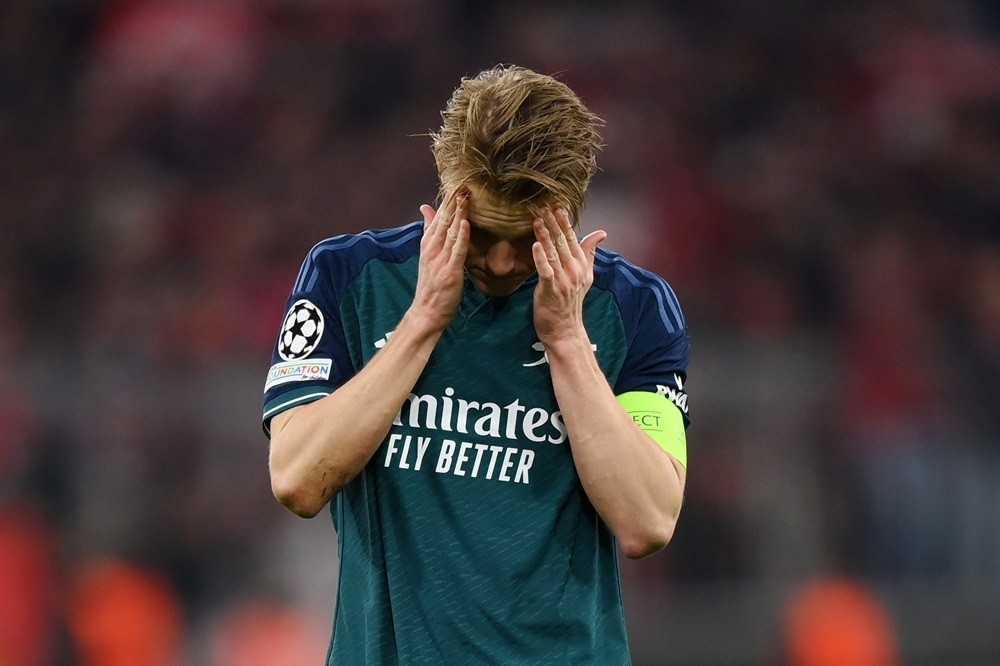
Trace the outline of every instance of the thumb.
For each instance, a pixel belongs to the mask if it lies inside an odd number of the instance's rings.
[[[436,213],[435,209],[429,205],[423,203],[419,209],[424,219],[425,233],[426,233],[435,217]]]
[[[596,253],[597,246],[606,239],[607,233],[603,230],[597,230],[592,232],[582,239],[580,245],[589,258],[593,258]]]
[[[422,204],[419,209],[424,219],[425,224],[429,224],[433,219],[435,217],[436,213],[435,209],[431,206],[427,204]]]

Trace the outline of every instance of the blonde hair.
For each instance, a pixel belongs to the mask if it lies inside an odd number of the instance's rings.
[[[431,134],[433,151],[441,178],[441,197],[451,188],[467,182],[477,184],[511,206],[524,206],[535,213],[543,205],[566,207],[575,225],[583,208],[587,187],[597,169],[596,158],[601,139],[598,129],[604,122],[589,110],[568,86],[552,77],[517,66],[498,66],[462,80],[441,114],[443,121],[440,131]]]

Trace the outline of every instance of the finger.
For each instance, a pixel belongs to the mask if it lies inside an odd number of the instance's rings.
[[[537,218],[534,223],[535,236],[537,240],[541,245],[547,262],[557,265],[560,261],[559,253],[553,241],[553,236],[543,218]]]
[[[581,247],[568,212],[564,207],[557,210],[557,218],[559,222],[562,234],[566,240],[567,245],[572,256],[578,260],[585,260],[585,254]]]
[[[456,194],[455,207],[452,219],[452,225],[463,220],[467,220],[468,212],[468,196],[465,191],[461,191]]]
[[[566,261],[572,257],[572,252],[569,245],[560,219],[558,215],[559,211],[554,211],[550,208],[546,207],[543,211],[543,219],[550,238],[555,249],[557,258]]]
[[[419,209],[423,217],[424,223],[424,232],[427,233],[433,231],[436,212],[430,205],[422,204]]]
[[[454,211],[447,229],[446,244],[452,247],[457,240],[461,229],[461,223],[464,222],[468,226],[467,216],[468,198],[465,194],[458,194],[456,198]]]
[[[437,234],[443,237],[451,226],[453,222],[458,200],[457,190],[448,194],[437,211],[436,218],[436,226]]]
[[[465,261],[468,251],[471,228],[470,224],[467,220],[463,219],[456,224],[451,228],[457,229],[451,250],[451,256],[452,262],[458,265],[464,266]],[[451,237],[451,231],[448,236]]]
[[[453,213],[454,201],[453,196],[449,195],[441,204],[436,213],[436,226],[438,235],[441,236],[446,233],[449,226],[450,226]]]
[[[454,246],[458,238],[459,233],[461,229],[462,218],[455,217],[453,222],[449,224],[445,233],[445,246],[450,248]]]
[[[554,270],[541,241],[536,241],[532,246],[532,254],[536,269],[540,280],[545,281],[549,281],[553,279],[554,275]]]
[[[566,239],[568,243],[571,240],[576,240],[573,231],[568,211],[562,207],[558,207],[553,212],[553,216],[560,232]]]

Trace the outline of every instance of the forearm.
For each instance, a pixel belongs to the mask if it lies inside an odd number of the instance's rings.
[[[468,251],[470,228],[467,218],[467,197],[465,191],[452,191],[437,211],[426,204],[420,207],[424,222],[413,302],[385,346],[350,380],[329,396],[277,415],[271,421],[271,448],[269,462],[272,490],[281,503],[299,515],[311,517],[365,467],[390,429],[393,420],[422,373],[441,335],[456,313],[463,294],[465,259]]]
[[[355,376],[329,396],[277,416],[273,422],[269,464],[274,495],[293,512],[306,517],[314,515],[338,492],[364,468],[386,435],[394,418],[422,372],[441,334],[440,328],[409,312],[403,318],[384,348]]]
[[[670,540],[681,506],[684,481],[684,468],[635,424],[616,399],[595,358],[585,331],[581,328],[579,333],[561,339],[545,341],[554,389],[568,431],[574,462],[584,490],[602,518],[616,536],[623,551],[628,557],[641,557],[661,549]]]

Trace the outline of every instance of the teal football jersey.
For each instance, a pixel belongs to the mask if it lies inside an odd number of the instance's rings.
[[[331,502],[340,565],[338,595],[328,661],[332,664],[618,664],[629,663],[614,538],[589,501],[577,477],[562,415],[554,396],[545,352],[532,327],[533,278],[508,297],[485,297],[467,279],[459,312],[443,335],[382,444],[363,471]],[[307,257],[290,295],[265,389],[264,428],[275,413],[328,395],[362,368],[387,341],[413,299],[422,222],[403,227],[333,238],[316,245]],[[595,282],[585,301],[585,322],[598,362],[616,393],[645,389],[666,394],[687,415],[685,384],[690,338],[675,295],[663,280],[625,261],[619,255],[601,250],[595,262]]]

